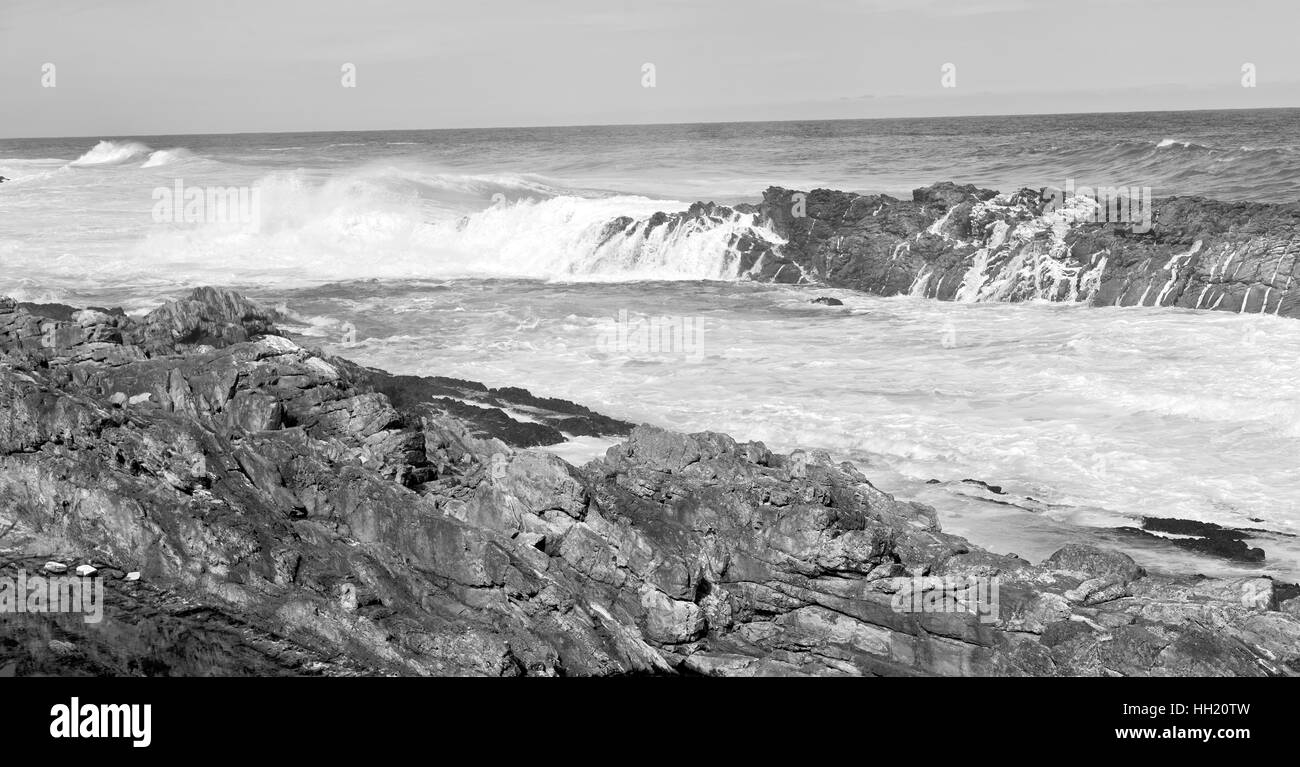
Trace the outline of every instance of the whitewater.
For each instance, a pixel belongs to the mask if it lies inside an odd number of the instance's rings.
[[[121,306],[138,314],[193,285],[226,285],[284,309],[292,330],[332,352],[397,372],[454,376],[571,399],[622,419],[762,440],[775,449],[818,448],[856,464],[884,490],[936,506],[946,528],[991,549],[1037,559],[1067,542],[1085,540],[1123,548],[1149,566],[1188,572],[1300,574],[1300,323],[1285,318],[1160,308],[1092,308],[1069,302],[1005,303],[1005,288],[974,267],[956,302],[933,301],[919,278],[912,296],[881,298],[840,290],[753,284],[742,279],[731,243],[746,231],[779,246],[782,240],[749,213],[635,240],[609,236],[698,201],[756,202],[767,185],[910,195],[911,188],[949,179],[1010,191],[1025,185],[1151,185],[1156,193],[1263,201],[1300,201],[1300,160],[1290,112],[1081,118],[1082,126],[1028,118],[833,123],[69,139],[0,141],[0,262],[0,293],[23,300]],[[1258,567],[1211,559],[1124,532],[1145,517],[1192,519],[1253,531],[1248,542],[1269,552]],[[153,220],[154,190],[186,186],[257,188],[261,206],[257,228],[223,221],[184,225]],[[690,320],[695,353],[611,348],[606,339],[619,321]],[[607,445],[577,438],[561,454],[580,462]],[[839,298],[840,307],[810,304],[818,296]]]

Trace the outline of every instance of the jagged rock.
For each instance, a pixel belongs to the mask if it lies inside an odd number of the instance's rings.
[[[566,402],[449,379],[403,379],[311,351],[278,334],[270,314],[230,293],[198,291],[140,321],[109,312],[81,313],[66,345],[30,346],[30,329],[64,322],[0,301],[0,526],[36,566],[54,557],[96,561],[108,594],[103,625],[93,632],[78,621],[50,618],[79,652],[62,654],[31,640],[49,630],[36,615],[8,625],[17,642],[0,644],[0,666],[19,673],[162,673],[577,675],[700,673],[714,675],[1293,675],[1300,671],[1300,622],[1292,590],[1266,579],[1196,579],[1147,573],[1123,553],[1068,545],[1040,565],[980,550],[941,529],[934,509],[894,498],[819,450],[781,454],[716,433],[679,434],[643,424],[601,458],[579,468],[525,446],[535,435],[460,417],[437,399],[468,399],[500,412],[519,407],[557,419],[576,418],[604,435],[627,426]],[[925,199],[932,206],[977,193],[953,187]],[[150,397],[126,408],[118,394]]]
[[[171,345],[208,345],[218,348],[243,341],[273,331],[276,314],[251,302],[234,292],[205,287],[195,289],[188,298],[170,302],[148,314],[142,321],[137,335],[146,347],[167,347]]]
[[[1188,520],[1144,517],[1142,529],[1130,527],[1117,528],[1118,533],[1166,542],[1175,546],[1200,553],[1243,562],[1261,562],[1265,560],[1264,549],[1249,546],[1245,540],[1253,536],[1252,532],[1227,528],[1211,523],[1194,520]],[[1159,536],[1155,533],[1173,533],[1177,537]]]
[[[1292,235],[1300,223],[1300,204],[1224,203],[1200,198],[1166,198],[1144,201],[1122,216],[1115,205],[1026,189],[1007,193],[944,182],[914,190],[912,200],[818,189],[805,192],[774,187],[765,190],[761,205],[728,207],[697,202],[684,212],[657,214],[643,222],[620,218],[607,226],[606,241],[622,237],[624,247],[637,247],[652,230],[699,231],[730,227],[729,270],[743,279],[846,288],[888,296],[902,294],[963,301],[1068,301],[1103,306],[1169,306],[1300,317],[1300,246]]]

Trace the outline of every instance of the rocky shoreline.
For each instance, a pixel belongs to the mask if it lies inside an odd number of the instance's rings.
[[[715,433],[682,434],[611,419],[573,403],[454,379],[395,375],[302,347],[276,329],[277,314],[231,292],[205,288],[137,319],[109,310],[0,303],[0,575],[52,562],[93,565],[105,587],[105,621],[93,626],[77,615],[0,614],[0,676],[53,674],[534,675],[1187,675],[1292,676],[1300,674],[1300,604],[1294,587],[1265,578],[1214,579],[1149,573],[1122,553],[1072,544],[1038,564],[982,550],[941,530],[934,510],[879,490],[851,465],[810,450],[783,455]],[[780,224],[792,238],[783,258],[834,283],[897,291],[910,271],[953,260],[934,283],[948,296],[962,249],[943,237],[969,236],[966,215],[940,216],[982,194],[954,188],[952,197],[886,202],[879,216],[858,196],[812,192],[806,221]],[[537,448],[580,435],[621,439],[600,459],[577,468]],[[917,242],[899,268],[868,269],[887,237]],[[1130,297],[1144,272],[1101,280],[1103,302]],[[1169,217],[1191,202],[1161,203],[1155,248],[1175,249]],[[1183,306],[1205,264],[1189,268],[1173,300]],[[789,192],[769,190],[770,205],[780,207]],[[1285,294],[1276,306],[1284,316],[1295,306]],[[897,232],[870,234],[890,221]]]
[[[911,200],[822,189],[804,192],[771,186],[758,205],[693,204],[687,211],[658,214],[644,221],[620,218],[607,224],[602,240],[649,241],[660,226],[675,231],[706,230],[747,217],[756,223],[735,233],[729,244],[736,272],[743,278],[767,282],[821,285],[887,296],[907,294],[950,301],[1069,301],[1101,306],[1164,306],[1292,317],[1300,316],[1297,276],[1300,271],[1300,204],[1229,203],[1196,197],[1173,197],[1151,200],[1142,220],[1125,220],[1107,196],[1071,198],[1068,205],[1052,190],[1024,189],[1008,194],[945,182],[914,190]]]

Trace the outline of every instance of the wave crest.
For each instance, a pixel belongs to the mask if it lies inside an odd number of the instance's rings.
[[[581,281],[640,279],[738,280],[742,259],[736,244],[747,235],[774,243],[779,238],[759,225],[754,214],[735,213],[722,207],[712,214],[676,220],[659,212],[685,210],[685,203],[634,196],[586,197],[546,186],[537,179],[493,175],[401,177],[376,173],[338,177],[319,184],[295,172],[264,177],[258,184],[258,223],[254,229],[218,223],[151,231],[136,257],[158,257],[196,278],[218,265],[227,273],[316,281],[364,278],[422,278],[503,277]],[[455,197],[476,198],[472,207],[448,202],[448,189]],[[502,195],[494,205],[482,198],[489,193]]]
[[[149,168],[165,166],[190,159],[194,156],[190,151],[183,148],[174,148],[172,149],[155,151],[150,154],[148,159],[140,166],[143,168]]]
[[[102,140],[91,149],[75,160],[68,164],[75,167],[117,164],[143,155],[150,152],[151,148],[144,144],[137,142],[117,142]]]

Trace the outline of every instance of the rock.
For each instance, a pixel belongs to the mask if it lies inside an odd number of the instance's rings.
[[[77,566],[75,572],[78,576],[85,577],[89,577],[94,575],[98,572],[97,568],[87,564]]]
[[[1148,573],[1125,555],[1088,546],[1068,545],[1040,564],[984,551],[942,530],[934,509],[892,497],[851,466],[814,449],[781,454],[713,432],[682,434],[648,425],[633,427],[566,402],[454,379],[400,377],[311,351],[273,332],[272,314],[233,294],[202,290],[139,321],[110,312],[66,311],[66,322],[0,301],[0,531],[11,527],[25,549],[138,567],[121,579],[105,577],[105,621],[92,631],[77,621],[58,624],[76,654],[52,651],[46,623],[19,623],[0,650],[0,667],[25,674],[609,675],[699,673],[714,675],[1292,675],[1300,666],[1300,625],[1294,588],[1262,578],[1208,579]],[[623,439],[598,460],[577,468],[525,444],[555,439],[568,419],[603,434],[626,428]],[[925,206],[978,205],[983,193],[953,186],[924,197]],[[844,216],[870,216],[855,199],[810,195],[810,212],[841,204]],[[65,323],[69,341],[32,347],[40,328]],[[124,391],[149,395],[147,407],[122,408]],[[41,566],[35,560],[0,563],[0,569]],[[723,216],[718,208],[697,207],[692,216]],[[525,430],[512,411],[540,420]],[[939,598],[951,591],[977,607]],[[919,578],[921,600],[904,599]],[[444,402],[473,401],[464,412]]]
[[[646,610],[645,625],[647,638],[651,641],[666,644],[680,644],[699,637],[708,625],[704,614],[697,605],[692,602],[672,599],[656,589],[648,588],[642,592],[641,603]]]
[[[47,645],[49,650],[59,656],[71,656],[77,654],[77,649],[75,645],[69,642],[57,639],[49,640]]]
[[[1300,317],[1300,247],[1289,235],[1300,223],[1300,207],[1284,203],[1234,203],[1195,198],[1142,199],[1117,222],[1093,215],[1096,205],[1029,189],[1003,193],[945,181],[914,191],[911,200],[819,189],[804,192],[774,187],[766,189],[761,205],[728,207],[700,202],[678,213],[660,213],[639,221],[624,217],[608,222],[602,237],[629,249],[646,247],[647,237],[660,230],[732,228],[729,255],[743,278],[764,282],[810,284],[887,295],[911,294],[953,301],[974,268],[989,275],[965,300],[1082,302],[1097,306],[1152,305]]]
[[[1093,628],[1081,622],[1069,620],[1061,620],[1048,625],[1043,629],[1041,643],[1046,647],[1055,648],[1059,645],[1064,644],[1076,639],[1081,639],[1086,642],[1092,638],[1095,633]]]
[[[43,569],[47,572],[58,574],[66,573],[68,569],[67,565],[63,563],[54,561],[45,562]]]
[[[1068,620],[1072,613],[1072,607],[1064,596],[1048,592],[1004,590],[1000,595],[1000,601],[1003,608],[1002,614],[1004,628],[1011,630],[1043,634],[1049,625]]]
[[[828,306],[842,306],[844,301],[833,297],[820,296],[810,300],[810,303]]]
[[[1247,545],[1246,539],[1252,536],[1251,532],[1231,529],[1211,523],[1194,520],[1167,519],[1144,517],[1142,530],[1129,527],[1116,529],[1121,533],[1142,537],[1149,541],[1156,541],[1208,555],[1244,562],[1261,562],[1265,560],[1265,550]],[[1176,537],[1160,535],[1154,533],[1173,533]]]
[[[172,345],[205,345],[217,348],[249,340],[259,335],[277,332],[274,325],[276,313],[252,303],[234,292],[209,288],[197,288],[185,299],[168,303],[145,316],[141,322],[140,337],[146,348],[167,348]]]
[[[424,377],[393,375],[385,372],[358,368],[350,363],[343,363],[353,376],[364,378],[374,390],[387,396],[394,407],[426,416],[445,415],[467,424],[474,435],[482,439],[498,439],[510,445],[525,447],[555,444],[567,441],[566,433],[579,436],[626,436],[634,425],[613,419],[566,400],[540,397],[518,387],[491,389],[479,383],[437,376]]]
[[[1145,575],[1145,570],[1126,554],[1112,550],[1107,550],[1084,544],[1070,544],[1057,551],[1044,561],[1043,566],[1052,569],[1080,572],[1094,579],[1112,579],[1122,585]]]
[[[997,485],[992,485],[981,480],[971,479],[962,479],[963,483],[974,485],[982,488],[996,495],[1006,495],[1006,494],[1002,487]]]
[[[1097,577],[1086,580],[1074,589],[1065,592],[1064,595],[1068,600],[1086,605],[1093,605],[1119,598],[1128,595],[1124,582],[1114,577]]]

